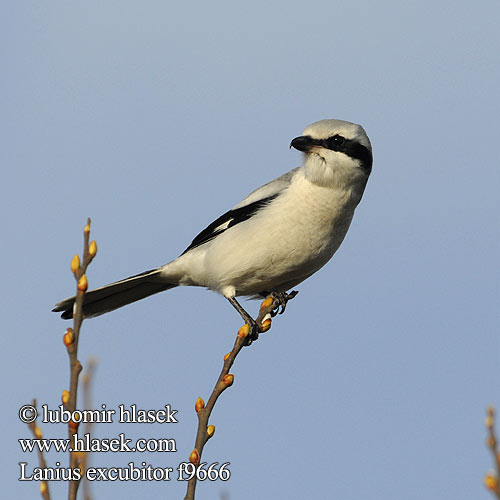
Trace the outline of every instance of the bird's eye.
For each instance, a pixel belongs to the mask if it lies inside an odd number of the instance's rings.
[[[337,147],[343,145],[345,141],[345,138],[339,135],[336,135],[329,138],[329,142],[332,147]]]

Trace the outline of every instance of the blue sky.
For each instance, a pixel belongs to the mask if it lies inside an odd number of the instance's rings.
[[[362,123],[373,143],[375,168],[342,248],[322,271],[298,287],[300,293],[257,344],[242,352],[234,365],[235,383],[221,398],[211,418],[217,433],[205,449],[205,461],[231,462],[231,481],[198,484],[198,498],[219,498],[222,491],[234,498],[453,499],[490,498],[481,481],[491,461],[485,446],[484,411],[490,402],[499,406],[499,220],[500,4],[496,2],[323,2],[181,3],[124,1],[98,2],[20,2],[2,6],[2,107],[0,159],[3,166],[2,207],[3,344],[1,370],[4,398],[2,473],[5,497],[38,498],[38,485],[17,482],[20,460],[35,466],[35,457],[23,454],[16,440],[29,434],[17,417],[18,408],[35,397],[54,408],[68,383],[68,360],[61,338],[67,324],[49,311],[54,303],[74,292],[69,260],[81,247],[81,230],[88,216],[100,250],[88,273],[92,288],[159,265],[177,256],[200,230],[257,186],[300,164],[300,154],[287,146],[309,123],[330,117]],[[130,461],[177,467],[193,448],[196,419],[192,408],[198,395],[207,399],[241,321],[226,301],[210,291],[186,288],[170,291],[83,324],[79,359],[99,358],[93,399],[97,405],[137,404],[142,409],[161,409],[166,403],[178,410],[179,424],[103,424],[95,427],[97,437],[173,437],[180,451],[168,454],[94,454],[95,466],[124,466]],[[182,498],[186,485],[174,481],[167,483],[95,483],[94,498]],[[46,437],[65,437],[64,425],[44,425]],[[65,483],[52,486],[53,499],[66,495]],[[49,454],[50,464],[67,458]],[[255,312],[258,303],[246,303]]]

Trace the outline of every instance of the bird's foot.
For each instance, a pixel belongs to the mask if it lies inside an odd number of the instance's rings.
[[[250,329],[250,331],[247,337],[246,336],[246,341],[245,346],[250,346],[254,341],[258,340],[259,336],[261,332],[259,327],[257,323],[251,318],[251,323],[249,323]]]
[[[298,291],[291,291],[290,293],[284,292],[272,292],[270,296],[271,296],[273,300],[276,305],[272,312],[270,313],[272,317],[276,316],[278,314],[282,314],[285,312],[286,306],[289,300],[293,299],[298,293]]]
[[[293,291],[289,293],[285,292],[273,292],[262,302],[257,320],[254,320],[238,302],[234,297],[228,297],[229,301],[238,312],[249,328],[245,333],[245,345],[248,346],[258,339],[260,333],[267,331],[271,326],[271,318],[279,314],[283,314],[286,308],[287,302],[295,297],[299,291]]]
[[[239,329],[238,333],[238,337],[244,339],[244,345],[247,346],[251,345],[254,341],[258,339],[259,335],[263,330],[259,326],[256,321],[249,317],[244,325]]]

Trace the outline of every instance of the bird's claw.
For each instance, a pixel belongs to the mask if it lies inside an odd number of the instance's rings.
[[[276,306],[271,313],[272,318],[278,314],[283,314],[286,308],[287,302],[295,297],[298,293],[298,291],[293,291],[289,293],[285,292],[272,292],[271,296],[276,304]]]

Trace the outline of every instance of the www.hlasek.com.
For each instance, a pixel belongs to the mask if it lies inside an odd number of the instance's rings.
[[[61,467],[61,462],[57,461],[54,467],[30,467],[27,462],[19,462],[20,470],[19,481],[77,481],[84,477],[90,481],[168,481],[174,478],[180,481],[187,481],[194,477],[200,480],[228,480],[231,474],[228,468],[230,462],[194,465],[190,462],[181,462],[174,473],[174,467],[155,467],[145,462],[141,462],[140,466],[130,461],[126,467],[88,467],[82,468]],[[18,439],[22,452],[28,453],[69,452],[73,453],[132,452],[150,452],[171,453],[177,451],[176,441],[171,438],[137,439],[133,442],[122,433],[113,438],[92,438],[89,432],[80,436],[76,431],[71,438],[42,438],[41,434],[35,439]],[[102,410],[86,410],[70,412],[61,405],[53,411],[43,404],[41,416],[34,405],[25,405],[19,409],[19,420],[33,425],[39,415],[43,423],[111,423],[117,412],[121,423],[149,424],[154,423],[179,423],[174,414],[178,412],[166,404],[162,410],[142,410],[133,405],[127,408],[123,405],[118,406],[118,410],[108,409],[103,403]]]
[[[177,452],[175,439],[160,438],[150,439],[140,438],[136,440],[134,445],[131,445],[132,439],[126,438],[124,433],[120,433],[117,438],[93,438],[87,433],[80,437],[76,434],[73,435],[71,440],[67,438],[35,439],[19,439],[18,441],[23,452],[31,452],[35,451],[46,452],[54,451],[59,452],[109,452]]]

